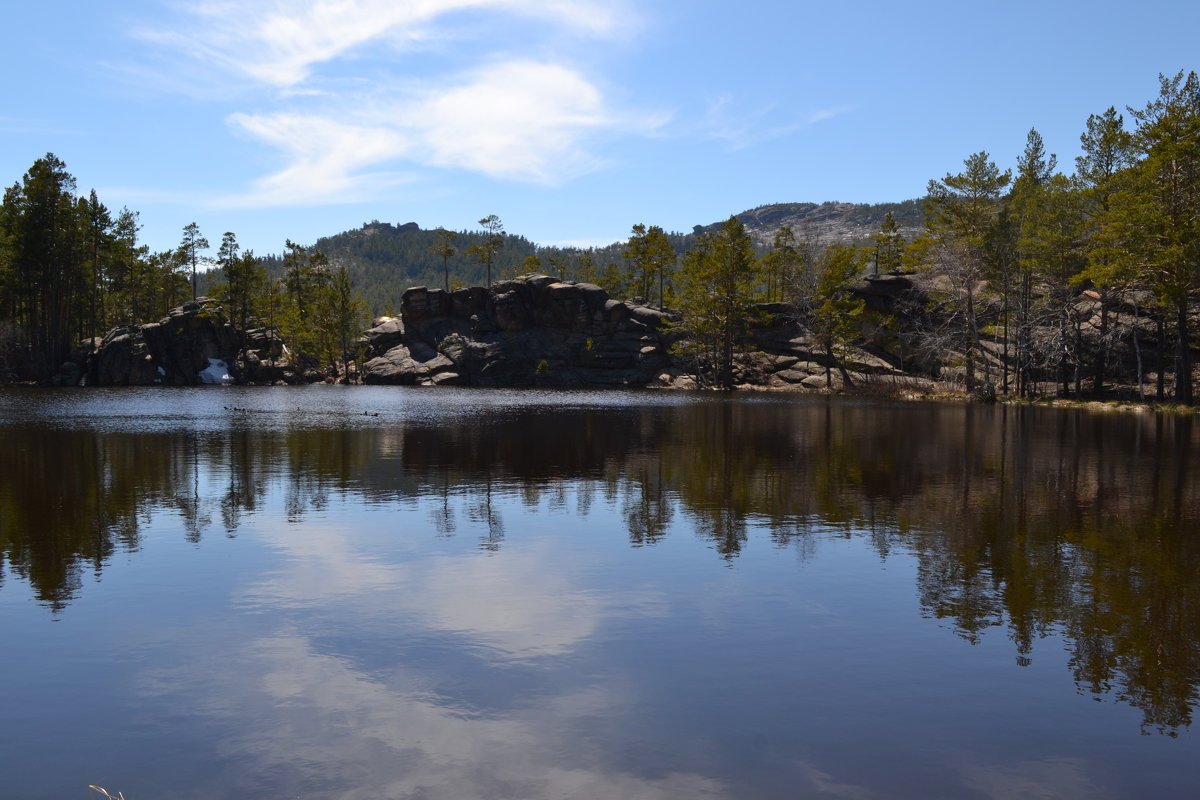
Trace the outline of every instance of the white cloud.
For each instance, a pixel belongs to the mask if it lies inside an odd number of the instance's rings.
[[[238,207],[297,205],[352,201],[404,179],[399,176],[361,170],[402,155],[410,148],[409,140],[399,131],[385,127],[346,124],[322,116],[299,114],[252,115],[234,114],[228,120],[232,126],[283,151],[289,163],[283,170],[259,180],[251,193],[218,201],[218,205]]]
[[[590,132],[613,125],[598,90],[577,73],[560,66],[527,62],[512,62],[480,70],[466,83],[432,94],[413,115],[432,164],[474,170],[496,177],[551,183],[592,170],[599,162],[581,146],[581,138]]]
[[[233,114],[228,122],[238,130],[282,152],[287,164],[282,170],[258,181],[253,192],[224,201],[224,205],[251,206],[308,204],[364,199],[397,181],[396,175],[370,169],[399,161],[427,167],[463,169],[496,178],[548,184],[554,184],[592,171],[604,163],[589,147],[593,137],[617,130],[638,134],[653,130],[662,121],[652,115],[639,118],[609,110],[599,90],[578,72],[559,65],[512,60],[476,70],[441,87],[399,95],[383,101],[343,103],[341,109],[265,115]]]
[[[570,30],[594,36],[608,36],[621,29],[628,17],[617,4],[583,0],[328,0],[260,0],[238,3],[207,1],[188,7],[196,22],[186,33],[143,30],[142,37],[169,45],[204,62],[242,74],[270,87],[287,88],[305,83],[315,67],[375,42],[384,42],[400,51],[424,40],[448,33],[432,27],[438,19],[463,10],[489,10],[545,20]]]
[[[564,51],[559,35],[615,38],[637,22],[623,0],[254,0],[240,3],[207,0],[187,8],[188,30],[142,34],[191,58],[172,67],[193,93],[200,85],[220,85],[221,76],[240,75],[244,81],[225,90],[230,100],[259,104],[226,116],[232,130],[277,150],[282,163],[278,170],[255,181],[247,191],[215,201],[218,207],[265,207],[369,201],[400,182],[414,181],[413,167],[466,170],[499,179],[554,185],[598,169],[606,163],[595,147],[601,136],[648,134],[664,123],[658,116],[623,113],[612,108],[597,82],[554,53]],[[520,46],[539,53],[539,58],[505,56],[492,51],[501,44],[482,25],[517,17],[529,39]],[[438,58],[404,60],[396,57],[423,42],[466,36]]]

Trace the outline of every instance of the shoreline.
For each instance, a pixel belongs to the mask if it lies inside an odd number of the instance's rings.
[[[770,394],[879,400],[919,403],[923,402],[964,404],[1022,406],[1087,410],[1102,413],[1127,413],[1187,416],[1200,414],[1200,406],[1188,406],[1168,401],[1054,397],[1021,398],[1009,395],[996,395],[993,401],[974,400],[965,390],[934,390],[926,391],[869,385],[860,389],[819,389],[751,384],[739,384],[728,390],[714,387],[647,386],[547,386],[515,385],[455,386],[449,388],[484,391],[499,390],[578,390],[602,392],[623,390],[707,394]],[[218,389],[228,387],[271,389],[324,385],[333,386],[371,386],[386,388],[381,384],[330,382],[316,382],[295,384],[246,384],[163,386],[158,388],[183,389]],[[43,389],[47,390],[148,388],[141,386],[110,386],[96,387],[54,386],[36,382],[0,382],[0,390]],[[438,385],[394,387],[437,390]]]

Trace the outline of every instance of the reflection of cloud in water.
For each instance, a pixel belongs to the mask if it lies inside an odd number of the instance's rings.
[[[1041,760],[986,766],[971,767],[964,770],[964,785],[991,800],[1037,800],[1041,798],[1060,800],[1100,800],[1113,795],[1091,780],[1088,764],[1083,759],[1061,758],[1049,758]]]
[[[547,556],[564,554],[549,547],[539,546],[533,550],[508,553],[505,558],[438,558],[418,581],[417,591],[427,604],[426,615],[431,626],[439,629],[465,632],[483,638],[489,644],[515,656],[525,657],[562,654],[592,634],[605,611],[605,600],[574,586],[564,571],[561,559]]]
[[[585,753],[563,753],[555,730],[540,720],[461,716],[411,687],[403,673],[384,682],[364,676],[336,657],[315,653],[303,638],[284,635],[259,642],[254,648],[266,694],[281,714],[280,724],[246,729],[228,744],[239,754],[253,756],[263,767],[321,781],[319,796],[351,798],[408,797],[437,798],[504,797],[643,798],[679,798],[724,796],[719,783],[699,775],[671,774],[649,778],[571,764],[589,761]],[[580,701],[584,706],[599,707],[604,699],[584,696]]]
[[[602,618],[609,613],[659,616],[664,599],[649,593],[626,593],[619,598],[597,594],[580,585],[579,553],[549,541],[506,548],[500,557],[483,557],[477,552],[431,557],[405,563],[385,563],[357,550],[354,536],[337,527],[308,525],[303,529],[286,528],[263,532],[263,538],[288,556],[285,569],[272,573],[245,593],[242,600],[264,609],[303,607],[312,615],[314,607],[329,606],[329,613],[353,619],[416,619],[432,630],[466,634],[514,659],[563,654],[593,634]]]
[[[712,765],[725,779],[702,775],[695,759],[667,757],[661,764],[625,752],[640,741],[638,712],[630,701],[646,691],[628,671],[561,683],[562,675],[528,695],[506,698],[501,707],[481,708],[446,688],[460,684],[440,671],[447,664],[359,662],[327,636],[331,629],[364,653],[383,643],[448,633],[457,651],[534,672],[572,651],[597,632],[607,617],[663,616],[670,612],[670,599],[649,591],[606,594],[588,587],[597,554],[568,549],[553,540],[512,543],[490,557],[478,551],[405,558],[370,552],[372,539],[342,526],[307,521],[305,526],[261,526],[255,534],[285,557],[239,597],[267,627],[239,630],[180,632],[187,642],[225,641],[221,652],[190,648],[185,664],[142,674],[142,691],[194,701],[197,727],[213,729],[218,760],[225,766],[215,790],[225,794],[343,799],[410,798],[457,800],[476,797],[671,800],[738,797],[740,793],[724,781],[741,782],[728,763]],[[791,774],[797,797],[872,798],[866,789],[842,782],[810,764],[792,762],[778,767]],[[682,753],[711,746],[703,733],[691,740],[685,730],[677,743]]]

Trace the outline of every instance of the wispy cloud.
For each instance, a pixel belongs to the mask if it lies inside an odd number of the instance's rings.
[[[362,199],[389,185],[395,176],[370,170],[399,161],[416,167],[462,169],[502,179],[553,185],[599,168],[605,161],[589,147],[594,138],[614,130],[637,133],[648,131],[662,122],[654,114],[638,117],[609,110],[599,90],[578,72],[562,66],[528,61],[512,61],[481,68],[435,88],[427,87],[368,102],[341,104],[338,110],[258,115],[239,113],[228,118],[233,128],[281,151],[287,164],[282,170],[258,181],[253,192],[225,200],[230,205],[291,205]]]
[[[713,99],[706,110],[702,126],[710,137],[724,142],[732,150],[736,151],[788,136],[852,111],[852,107],[847,105],[815,110],[802,115],[788,114],[783,120],[779,119],[783,114],[778,103],[771,103],[753,108],[744,108],[732,94],[726,93]]]
[[[596,80],[585,75],[560,48],[548,46],[557,31],[585,37],[618,37],[631,25],[623,0],[298,0],[253,0],[237,3],[208,0],[187,8],[188,31],[142,31],[143,36],[186,55],[190,63],[180,67],[180,75],[240,75],[242,93],[229,95],[242,105],[257,104],[226,116],[232,131],[277,150],[283,166],[254,182],[248,190],[219,200],[221,206],[258,207],[366,200],[401,181],[414,180],[413,170],[452,169],[479,173],[493,178],[554,185],[598,169],[606,163],[595,147],[601,137],[622,134],[639,135],[651,132],[664,121],[655,115],[614,110]],[[491,38],[474,23],[514,17],[539,23],[543,38],[537,59],[491,52]],[[427,42],[459,36],[476,37],[453,48],[453,57],[415,60],[399,57]],[[472,13],[471,24],[462,24],[466,12]]]
[[[380,126],[373,127],[342,123],[325,117],[300,114],[251,115],[238,113],[228,118],[231,126],[282,151],[287,161],[284,169],[257,181],[252,192],[220,199],[216,204],[228,207],[251,207],[318,204],[354,201],[403,180],[401,176],[365,171],[370,167],[399,157],[411,149],[411,143],[399,131]]]
[[[187,6],[193,24],[185,32],[146,28],[137,31],[142,38],[174,47],[178,52],[276,88],[290,88],[306,82],[316,66],[336,59],[372,43],[382,43],[400,51],[443,34],[432,26],[440,19],[461,11],[494,11],[545,20],[586,35],[609,36],[623,26],[623,15],[618,4],[584,0],[356,0],[255,0],[235,3],[209,0]]]

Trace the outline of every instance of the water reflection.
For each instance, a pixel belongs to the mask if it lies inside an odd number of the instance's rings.
[[[1017,664],[1033,664],[1039,640],[1061,636],[1069,649],[1068,666],[1078,689],[1140,708],[1146,730],[1173,734],[1190,725],[1200,679],[1200,483],[1189,469],[1200,436],[1191,417],[1112,415],[1030,408],[852,404],[754,399],[640,405],[572,403],[470,413],[460,404],[360,419],[334,415],[315,425],[311,416],[229,419],[201,424],[58,424],[53,416],[4,424],[0,466],[0,581],[20,579],[53,614],[63,614],[81,593],[86,573],[101,574],[115,554],[138,551],[144,527],[154,515],[175,514],[189,543],[214,535],[235,536],[253,518],[266,542],[289,557],[292,569],[262,578],[242,598],[251,607],[347,606],[359,618],[402,609],[426,630],[462,632],[507,660],[563,656],[593,635],[612,598],[577,588],[584,582],[545,569],[562,553],[519,552],[504,561],[422,558],[419,570],[387,559],[357,558],[346,528],[322,523],[323,515],[351,499],[377,509],[419,509],[432,534],[409,546],[435,549],[436,537],[474,537],[485,552],[502,552],[512,527],[536,524],[536,508],[573,521],[574,536],[584,539],[596,505],[618,506],[631,547],[649,548],[693,536],[716,558],[733,564],[763,530],[774,544],[811,552],[813,532],[865,541],[885,560],[897,552],[914,555],[921,610],[975,645],[1003,630]],[[313,714],[360,706],[364,710],[401,702],[440,738],[501,751],[512,759],[511,795],[523,794],[522,731],[509,718],[479,728],[475,711],[419,699],[430,689],[398,673],[356,671],[297,635],[275,632],[241,656],[267,664],[271,696],[302,698]],[[714,787],[686,772],[604,792],[642,796],[696,796]],[[539,766],[545,780],[564,793],[593,776]],[[658,614],[664,599],[651,592],[624,598],[625,613]],[[594,689],[564,701],[581,707],[612,702]],[[273,498],[281,498],[282,520],[273,527],[262,519]],[[238,746],[271,746],[267,731],[254,731]],[[473,719],[472,738],[458,731],[462,715]],[[360,602],[367,594],[391,599],[387,605]],[[462,796],[486,793],[465,785]]]

